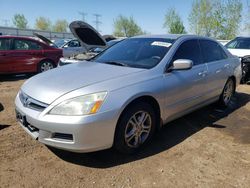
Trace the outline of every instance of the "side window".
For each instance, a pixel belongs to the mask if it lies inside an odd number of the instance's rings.
[[[2,38],[1,40],[0,38],[0,51],[5,50],[10,50],[10,39],[6,39]]]
[[[223,49],[219,46],[219,44],[213,41],[207,40],[200,40],[200,43],[203,56],[205,64],[206,63],[216,61],[217,61],[228,58],[227,57],[227,56]]]
[[[15,41],[14,39],[14,44],[13,49],[16,50],[40,50],[42,47],[37,43],[32,41],[26,40],[22,40],[16,39]]]
[[[188,59],[193,61],[194,65],[197,65],[202,63],[201,55],[198,40],[188,40],[190,41],[186,41],[180,45],[175,54],[172,60],[172,62],[178,59]]]
[[[250,49],[250,39],[240,39],[242,40],[238,40],[236,47],[238,49]]]

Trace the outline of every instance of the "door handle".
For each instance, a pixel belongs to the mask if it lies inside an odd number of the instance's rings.
[[[8,54],[0,54],[0,56],[6,56]]]
[[[216,70],[216,74],[220,73],[221,71],[221,69],[217,69],[219,70]]]
[[[231,66],[229,64],[225,64],[224,66],[225,68],[229,68]]]
[[[203,72],[199,72],[198,75],[204,77],[207,75],[207,71],[201,71]]]

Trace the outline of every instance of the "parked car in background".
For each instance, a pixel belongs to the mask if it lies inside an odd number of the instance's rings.
[[[53,68],[57,66],[59,60],[62,56],[62,50],[52,46],[48,41],[41,40],[28,37],[12,36],[0,36],[0,74],[24,73],[43,72]]]
[[[78,54],[74,56],[72,56],[68,58],[62,57],[59,61],[58,66],[68,65],[69,64],[81,62],[81,61],[90,59],[91,58],[92,58],[103,51],[104,50],[117,43],[125,39],[113,39],[115,40],[111,40],[107,42],[105,47],[98,47],[90,49],[89,51],[84,53]]]
[[[67,42],[60,46],[57,47],[62,48],[63,52],[63,57],[69,57],[79,54],[86,52],[86,48],[83,46],[81,44],[77,39],[72,39],[68,41]]]
[[[242,78],[241,83],[246,83],[250,82],[250,37],[238,37],[229,42],[225,45],[228,50],[234,55],[240,58],[242,63]]]
[[[73,39],[57,39],[55,40],[51,40],[56,46],[60,48],[61,47],[65,45],[65,44],[71,40]]]
[[[153,35],[133,37],[122,41],[104,51],[89,61],[69,65],[37,75],[24,83],[15,100],[16,108],[16,115],[22,128],[35,139],[49,146],[76,152],[87,152],[105,149],[114,146],[117,150],[127,153],[133,153],[149,142],[157,128],[166,123],[204,106],[217,101],[225,107],[229,104],[241,77],[241,67],[239,59],[229,53],[225,47],[210,38],[188,35]],[[94,45],[102,47],[107,44],[95,29],[86,23],[78,21],[70,24],[72,30],[79,34],[83,43],[89,50]]]

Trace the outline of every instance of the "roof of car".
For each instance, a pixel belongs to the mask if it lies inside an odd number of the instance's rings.
[[[197,35],[180,34],[164,34],[162,35],[143,35],[132,37],[133,38],[164,38],[171,39],[175,40],[182,37],[201,37]]]
[[[3,35],[1,36],[0,37],[1,38],[10,38],[14,39],[12,38],[18,39],[22,39],[33,40],[44,43],[45,44],[47,44],[43,42],[43,41],[36,37],[32,36],[17,36],[7,35]]]

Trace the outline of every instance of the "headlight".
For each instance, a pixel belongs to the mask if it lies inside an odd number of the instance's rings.
[[[95,114],[100,108],[105,99],[107,92],[99,92],[101,93],[96,93],[88,95],[81,96],[64,101],[59,104],[52,109],[49,113],[49,114],[58,115],[64,115],[75,116],[82,115]]]

